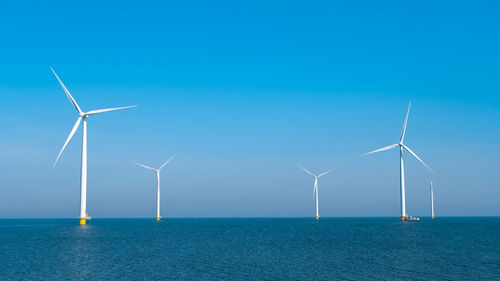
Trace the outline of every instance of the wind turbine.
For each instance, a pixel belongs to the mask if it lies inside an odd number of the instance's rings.
[[[176,152],[173,156],[164,163],[161,165],[159,169],[155,169],[151,167],[142,164],[136,163],[134,163],[134,164],[139,166],[156,172],[157,180],[157,204],[156,217],[157,221],[159,221],[161,217],[160,214],[160,173],[161,169],[167,165],[176,155],[177,154]]]
[[[77,111],[79,116],[76,122],[64,144],[57,157],[53,165],[53,169],[54,169],[62,153],[70,140],[78,128],[83,119],[83,129],[81,163],[81,181],[80,188],[81,186],[80,199],[80,211],[79,220],[81,225],[86,224],[86,220],[91,218],[88,214],[86,207],[87,195],[87,118],[92,115],[118,110],[134,107],[137,105],[123,107],[104,109],[94,110],[86,112],[82,111],[81,109],[65,86],[51,67],[52,71],[62,87],[68,98]]]
[[[335,169],[330,170],[318,175],[316,175],[311,172],[300,165],[298,165],[299,167],[305,171],[305,172],[314,177],[314,184],[313,195],[313,199],[315,199],[316,216],[316,220],[319,220],[319,212],[318,185],[318,178],[327,174],[335,170]]]
[[[417,178],[424,181],[428,183],[429,183],[430,187],[430,191],[431,207],[431,217],[433,220],[435,216],[434,211],[434,206],[433,189],[433,180],[430,180],[422,178]]]
[[[403,150],[407,151],[412,155],[428,169],[433,172],[431,168],[427,165],[407,146],[403,143],[405,135],[409,112],[410,112],[411,103],[410,101],[401,136],[399,143],[390,145],[361,155],[363,156],[374,153],[391,149],[399,146],[400,154],[400,185],[401,207],[401,220],[403,221],[407,220],[407,216],[405,202],[405,186],[404,169],[403,154]]]

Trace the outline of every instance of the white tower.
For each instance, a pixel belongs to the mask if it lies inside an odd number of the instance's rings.
[[[318,178],[327,174],[333,171],[334,171],[334,169],[330,170],[319,175],[316,175],[311,172],[303,167],[299,165],[299,167],[305,171],[305,172],[314,177],[314,184],[313,195],[313,199],[315,199],[315,206],[316,216],[316,220],[319,220],[319,203],[318,184]]]
[[[85,112],[82,111],[70,93],[52,68],[51,69],[56,77],[70,101],[78,112],[79,116],[76,122],[64,144],[57,157],[54,163],[53,167],[54,169],[62,153],[70,140],[78,128],[83,119],[82,147],[81,164],[81,173],[80,196],[80,209],[79,220],[82,225],[86,224],[86,220],[91,218],[88,214],[86,206],[87,198],[87,119],[89,116],[106,112],[124,109],[133,107],[137,106],[131,106],[115,108],[104,109],[96,110]]]
[[[432,169],[423,162],[410,148],[403,143],[405,135],[407,123],[411,105],[410,102],[408,109],[399,143],[388,146],[366,153],[361,156],[363,156],[374,153],[391,149],[399,146],[400,154],[400,192],[401,214],[401,220],[404,221],[407,219],[406,207],[405,202],[405,176],[404,171],[403,150],[408,151],[412,155],[428,169],[432,172]]]
[[[141,164],[137,163],[133,163],[135,164],[142,167],[156,172],[157,184],[157,191],[156,217],[157,221],[159,221],[161,217],[160,214],[160,172],[164,166],[165,167],[176,155],[175,153],[173,156],[164,163],[161,165],[159,169],[155,169],[151,167]]]

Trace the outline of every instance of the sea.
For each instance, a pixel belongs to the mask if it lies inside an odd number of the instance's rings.
[[[500,280],[500,217],[463,218],[459,217],[439,217],[434,219],[423,218],[418,222],[400,222],[398,218],[320,218],[319,222],[312,218],[207,218],[173,219],[165,218],[159,222],[154,219],[93,219],[81,227],[76,219],[0,219],[0,280]]]

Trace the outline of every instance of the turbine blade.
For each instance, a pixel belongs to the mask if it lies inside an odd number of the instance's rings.
[[[363,156],[365,156],[370,154],[382,151],[388,150],[398,146],[400,144],[392,144],[394,145],[390,145],[376,150],[360,155]]]
[[[62,87],[66,94],[69,99],[75,108],[79,113],[82,113],[82,111],[68,90],[58,76],[52,68],[51,66],[50,68]]]
[[[82,117],[79,117],[76,122],[69,135],[65,142],[56,159],[54,163],[52,168],[54,169],[62,153],[70,140],[76,131],[82,119]]]
[[[157,170],[151,167],[141,164],[137,163],[134,163],[134,164],[139,166],[153,171],[157,171]]]
[[[299,167],[305,171],[305,172],[314,177],[316,177],[313,173],[309,171],[300,165],[298,165]]]
[[[334,171],[335,170],[337,169],[332,169],[330,170],[319,175],[318,174],[318,178],[325,175],[330,173]]]
[[[410,148],[405,145],[402,146],[411,154],[419,161],[428,169],[432,172],[434,171],[418,157]]]
[[[408,108],[407,114],[405,120],[402,132],[400,142],[402,143],[404,139],[406,130],[407,123],[410,110],[411,104],[411,103],[410,101]]]
[[[137,105],[133,105],[133,106],[120,107],[116,108],[103,109],[95,110],[90,111],[85,113],[86,115],[90,115],[99,114],[101,113],[113,111],[125,109],[135,107],[137,107]]]
[[[158,170],[160,170],[165,166],[175,157],[177,153],[176,152],[173,156],[164,163],[162,164]]]

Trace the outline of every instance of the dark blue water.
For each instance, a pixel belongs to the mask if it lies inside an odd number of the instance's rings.
[[[471,280],[500,279],[500,218],[441,218],[402,223],[396,218],[359,218],[353,219],[323,218],[317,223],[311,218],[291,219],[166,219],[159,223],[152,219],[93,219],[85,226],[78,226],[76,220],[0,220],[0,280],[234,280],[390,280],[394,279],[431,280]]]

